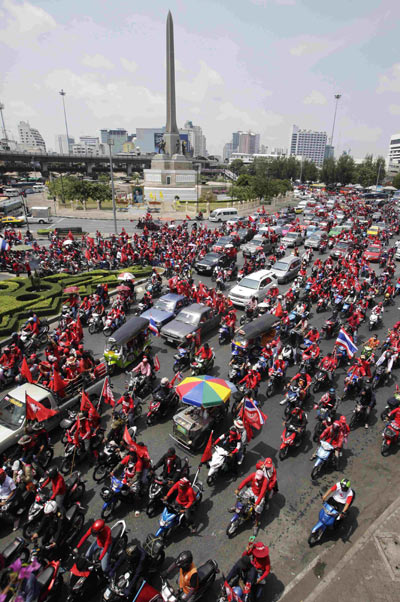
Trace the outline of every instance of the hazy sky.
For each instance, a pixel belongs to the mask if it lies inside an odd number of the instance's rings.
[[[100,128],[124,127],[131,133],[138,127],[157,127],[165,124],[165,23],[170,8],[174,19],[177,92],[177,121],[180,128],[188,118],[203,127],[209,152],[221,154],[224,143],[230,140],[232,131],[251,129],[261,134],[261,142],[271,147],[287,147],[292,123],[307,128],[331,131],[334,107],[333,94],[342,92],[334,141],[339,152],[350,149],[356,159],[370,152],[386,155],[390,135],[400,131],[400,2],[396,0],[184,0],[140,2],[133,0],[44,0],[38,1],[0,0],[0,99],[5,105],[6,128],[15,134],[18,120],[27,120],[42,133],[49,147],[54,148],[54,134],[65,132],[59,89],[65,89],[70,134],[76,137],[85,134],[99,135]]]

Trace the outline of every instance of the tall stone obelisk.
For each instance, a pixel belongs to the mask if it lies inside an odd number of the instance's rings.
[[[171,12],[169,11],[166,24],[166,102],[167,106],[166,121],[166,130],[164,135],[165,147],[165,151],[167,155],[171,156],[175,154],[180,154],[180,139],[179,132],[176,121],[176,106],[175,83],[175,69],[174,46],[174,37],[173,22]]]
[[[166,123],[165,132],[163,136],[164,148],[160,148],[160,152],[154,155],[151,165],[151,169],[144,169],[144,196],[149,205],[159,203],[165,206],[174,202],[177,198],[182,201],[194,201],[197,197],[197,176],[191,161],[183,154],[176,119],[175,73],[174,54],[174,39],[173,22],[171,13],[169,11],[166,26],[166,63],[167,67],[166,74]]]

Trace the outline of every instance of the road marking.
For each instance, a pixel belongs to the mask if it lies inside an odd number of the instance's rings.
[[[63,221],[65,218],[61,218],[55,222],[57,224]]]

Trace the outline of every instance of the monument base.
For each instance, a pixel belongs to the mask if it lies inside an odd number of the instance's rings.
[[[196,201],[197,197],[196,188],[171,187],[171,186],[166,187],[160,186],[154,187],[144,185],[144,197],[147,202],[154,200],[159,201],[162,203],[172,203],[175,201],[175,197],[179,197],[179,201]]]

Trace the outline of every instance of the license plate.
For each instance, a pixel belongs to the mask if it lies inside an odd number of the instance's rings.
[[[171,338],[167,338],[167,342],[172,343],[174,343],[174,340]]]
[[[180,425],[176,425],[177,430],[182,433],[186,435],[187,434],[187,430],[183,427]]]

